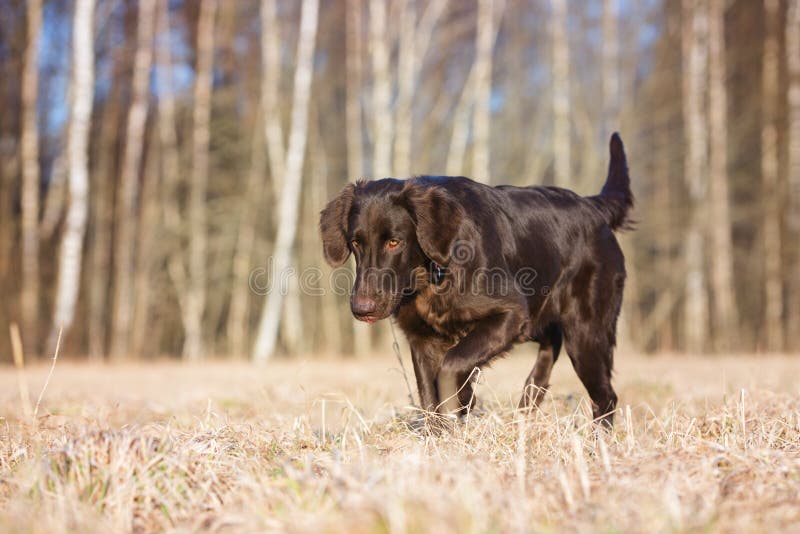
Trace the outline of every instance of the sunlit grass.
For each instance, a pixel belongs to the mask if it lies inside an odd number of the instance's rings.
[[[566,362],[558,364],[552,392],[541,411],[527,418],[512,408],[529,361],[514,357],[480,379],[481,409],[448,431],[433,435],[411,424],[416,413],[404,404],[404,388],[390,361],[281,363],[263,368],[214,363],[206,367],[171,365],[105,367],[59,364],[43,403],[37,428],[21,415],[13,372],[0,371],[4,420],[0,428],[0,531],[85,532],[176,530],[405,532],[590,531],[777,530],[800,526],[800,394],[790,375],[800,364],[796,359],[629,359],[616,375],[622,405],[614,432],[598,431],[590,420],[590,409]],[[47,373],[44,367],[29,374],[33,391]]]

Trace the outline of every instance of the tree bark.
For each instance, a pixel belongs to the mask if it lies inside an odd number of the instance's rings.
[[[261,25],[262,78],[261,91],[264,113],[264,131],[269,158],[270,172],[272,177],[274,197],[279,199],[285,171],[285,149],[284,134],[281,119],[281,106],[279,100],[279,92],[281,77],[281,59],[280,26],[277,19],[277,10],[275,0],[262,0],[260,9]],[[281,221],[275,221],[276,225]]]
[[[709,200],[710,208],[711,256],[710,274],[713,293],[713,332],[715,349],[723,351],[738,347],[738,316],[734,290],[733,265],[732,226],[730,211],[727,142],[727,131],[728,127],[727,112],[725,25],[725,0],[710,0],[709,7],[709,105],[710,139]]]
[[[260,14],[262,26],[261,39],[262,63],[261,92],[265,112],[264,126],[274,198],[280,198],[282,186],[286,170],[286,150],[282,120],[283,105],[280,101],[281,67],[281,58],[280,23],[277,16],[277,5],[275,0],[262,0],[260,7]],[[290,284],[282,312],[285,316],[281,322],[281,331],[279,335],[290,352],[294,352],[299,342],[302,316],[299,312],[297,289],[294,285]],[[281,221],[273,220],[275,226],[279,225]],[[275,210],[272,215],[278,216]]]
[[[704,110],[704,98],[706,83],[708,18],[704,0],[683,0],[683,84],[683,116],[686,139],[685,166],[685,175],[690,196],[688,223],[685,245],[686,281],[684,324],[685,348],[690,352],[701,352],[705,350],[709,325],[708,299],[704,268],[704,237],[701,216],[702,203],[706,193],[706,187],[708,138]]]
[[[364,174],[364,157],[362,127],[362,108],[360,104],[360,96],[363,82],[362,65],[362,33],[361,6],[359,0],[347,0],[346,27],[346,123],[347,163],[348,173],[353,180],[362,178]]]
[[[170,279],[174,285],[180,311],[180,316],[184,332],[187,330],[186,296],[187,290],[185,256],[185,229],[179,207],[179,190],[184,180],[184,173],[181,169],[177,133],[176,110],[172,78],[172,60],[169,46],[156,46],[156,59],[158,66],[158,112],[157,125],[160,158],[161,186],[161,216],[164,222],[164,239],[167,252],[165,260]],[[169,9],[169,0],[160,0],[158,23],[160,35],[169,37],[170,28]]]
[[[134,56],[134,62],[130,105],[128,113],[125,145],[119,185],[117,189],[115,246],[114,307],[111,348],[111,358],[116,359],[126,358],[130,349],[130,338],[135,300],[134,289],[134,264],[137,220],[137,206],[139,191],[140,170],[142,161],[145,127],[148,112],[149,86],[154,28],[155,0],[141,0],[138,4],[136,50]],[[146,254],[150,251],[139,251]]]
[[[69,190],[70,198],[59,258],[58,278],[54,310],[53,328],[49,337],[49,344],[54,346],[60,329],[68,332],[73,322],[81,278],[82,251],[86,228],[89,186],[88,173],[88,145],[94,89],[94,52],[93,17],[95,4],[94,0],[76,0],[74,9],[72,86],[71,91],[72,99],[68,146],[69,170]]]
[[[446,174],[452,176],[467,175],[464,165],[469,133],[469,126],[474,98],[476,79],[476,70],[473,63],[453,113],[451,136],[445,166]]]
[[[553,124],[553,141],[555,185],[561,187],[568,187],[572,186],[571,167],[570,96],[570,62],[568,36],[568,5],[566,0],[552,0],[551,29],[552,48]]]
[[[357,0],[347,0],[346,37],[346,120],[347,164],[349,178],[355,180],[364,177],[364,159],[362,117],[362,108],[360,102],[360,97],[363,85],[363,79],[362,56],[363,56],[361,2]],[[354,319],[351,321],[353,332],[353,349],[356,356],[361,357],[372,352],[372,346],[369,326]]]
[[[391,77],[389,67],[389,53],[387,43],[387,6],[385,0],[370,0],[369,15],[370,40],[369,48],[372,59],[372,133],[374,141],[373,146],[372,177],[376,178],[392,176],[391,161],[392,135],[392,121],[387,118],[391,116]]]
[[[406,0],[401,3],[400,25],[397,68],[398,89],[397,104],[395,110],[395,119],[394,160],[393,171],[397,177],[406,177],[410,174],[411,154],[411,139],[413,124],[413,117],[412,102],[415,83],[415,75],[416,65],[419,61],[414,44],[416,37],[416,11],[414,3]]]
[[[136,248],[138,252],[136,256],[133,280],[134,291],[133,295],[134,301],[132,322],[130,328],[130,353],[137,357],[152,356],[155,341],[152,336],[153,298],[156,275],[156,266],[161,263],[161,248],[158,233],[160,212],[159,199],[159,174],[158,169],[160,156],[154,142],[146,143],[144,160],[145,168],[142,181],[140,200],[141,219],[136,236]]]
[[[383,0],[369,0],[369,50],[372,60],[372,97],[371,120],[373,144],[371,177],[378,178],[393,176],[392,163],[392,150],[394,125],[392,119],[392,96],[393,82],[390,67],[390,58],[394,27],[389,27],[387,13],[391,5]],[[388,336],[387,323],[381,323],[369,329],[374,344],[380,345]],[[393,21],[397,17],[391,17]]]
[[[478,93],[477,89],[479,72],[476,60],[472,65],[453,113],[451,137],[448,149],[445,167],[447,176],[466,175],[465,158],[470,130],[469,126],[471,115],[478,101]],[[499,27],[499,20],[491,24],[492,32],[490,41],[493,48]],[[476,40],[476,50],[479,45]],[[475,176],[474,169],[471,174]],[[473,156],[473,166],[475,160]]]
[[[403,3],[401,15],[398,60],[398,93],[395,117],[394,172],[397,177],[407,177],[411,175],[413,127],[413,102],[423,61],[428,50],[433,31],[447,4],[445,0],[435,0],[427,5],[419,24],[416,23],[416,11],[414,2],[408,0]]]
[[[206,210],[208,178],[211,102],[215,19],[217,0],[201,0],[197,32],[197,45],[196,76],[193,92],[194,96],[191,179],[189,187],[189,224],[190,228],[189,241],[188,285],[185,303],[185,337],[183,351],[184,359],[195,361],[203,357],[203,318],[206,300],[207,220]]]
[[[40,200],[39,139],[36,108],[38,97],[38,61],[42,11],[41,0],[28,0],[27,5],[27,45],[25,50],[21,92],[22,108],[22,129],[20,142],[22,174],[22,288],[21,295],[22,333],[28,351],[34,354],[38,352],[37,340],[39,297],[39,222]]]
[[[117,81],[105,103],[100,130],[101,141],[92,182],[92,235],[90,256],[89,319],[88,331],[89,341],[89,358],[94,361],[102,361],[106,354],[107,331],[109,326],[108,301],[111,276],[111,254],[113,219],[113,184],[117,173],[115,156],[120,119],[122,114],[120,99],[121,89]]]
[[[491,90],[492,86],[492,56],[494,44],[495,29],[494,12],[494,0],[479,0],[477,18],[475,76],[475,102],[473,122],[473,135],[474,139],[472,173],[474,179],[487,183],[491,182],[490,161]]]
[[[783,310],[784,306],[782,262],[781,223],[781,195],[778,171],[778,158],[777,109],[779,94],[779,28],[780,6],[779,0],[764,0],[766,25],[762,65],[762,118],[761,141],[761,167],[763,190],[763,212],[764,280],[765,310],[764,318],[765,346],[769,351],[782,351],[784,346]]]
[[[63,154],[59,154],[53,162],[50,180],[47,187],[47,191],[43,200],[43,206],[41,206],[41,214],[38,227],[39,241],[47,240],[51,238],[56,232],[63,219],[67,198],[67,172],[65,158]]]
[[[789,123],[787,144],[788,148],[789,200],[790,204],[789,215],[789,228],[795,244],[792,271],[795,275],[790,276],[788,332],[800,332],[800,277],[796,274],[800,272],[800,232],[800,0],[789,0],[785,29],[788,76],[788,91]],[[794,350],[800,349],[800,342],[795,337]]]
[[[277,281],[291,266],[291,256],[297,229],[300,195],[308,127],[308,113],[313,73],[313,61],[317,30],[318,16],[318,0],[303,0],[302,6],[292,104],[291,126],[284,179],[281,191],[279,210],[279,225],[275,243],[274,256],[273,286],[265,302],[253,350],[253,360],[259,362],[264,362],[272,356],[275,349],[283,302],[283,296]]]
[[[180,217],[177,207],[178,202],[176,191],[181,181],[181,175],[176,124],[175,100],[172,79],[172,58],[169,46],[156,46],[156,60],[159,74],[157,81],[159,91],[157,103],[158,113],[157,128],[159,139],[161,155],[160,159],[162,178],[162,205],[165,212],[163,216],[167,230],[174,236],[181,234]],[[170,33],[169,0],[160,0],[158,23],[159,34],[168,38]],[[179,240],[175,247],[180,248],[182,244]]]

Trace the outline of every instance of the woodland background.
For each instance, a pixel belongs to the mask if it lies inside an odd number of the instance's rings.
[[[368,355],[391,347],[386,325],[371,329],[353,323],[344,295],[304,295],[294,283],[287,294],[252,291],[251,277],[269,264],[274,269],[324,267],[317,232],[318,210],[347,182],[360,177],[461,174],[495,184],[556,184],[594,195],[603,184],[609,133],[618,129],[626,142],[637,201],[637,229],[622,237],[630,271],[622,323],[623,343],[642,351],[707,352],[795,351],[799,349],[800,287],[800,0],[584,0],[391,0],[228,0],[0,0],[0,359],[10,361],[11,343],[7,325],[18,324],[28,357],[50,353],[61,327],[64,353],[96,359],[245,357],[255,359],[316,353]]]

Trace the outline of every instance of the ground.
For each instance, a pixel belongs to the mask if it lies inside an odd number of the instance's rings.
[[[565,357],[556,364],[551,393],[540,412],[526,418],[514,409],[534,356],[519,350],[480,376],[478,413],[442,434],[430,435],[415,427],[402,372],[395,359],[276,361],[262,367],[222,362],[186,365],[163,362],[110,366],[58,362],[44,395],[35,426],[20,400],[18,376],[12,367],[0,367],[0,531],[57,532],[108,532],[169,530],[363,532],[622,531],[800,531],[800,356],[641,356],[619,352],[614,382],[620,398],[620,412],[613,432],[599,431],[590,423],[585,394]],[[25,377],[34,405],[49,368],[43,365],[26,370]]]

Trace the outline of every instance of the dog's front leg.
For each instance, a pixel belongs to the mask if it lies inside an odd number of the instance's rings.
[[[515,307],[486,317],[478,321],[472,331],[446,353],[437,380],[440,403],[439,412],[445,414],[457,414],[464,408],[463,401],[464,395],[459,395],[460,388],[466,387],[465,382],[474,368],[482,366],[500,354],[508,350],[520,337],[526,321],[526,311]]]
[[[434,412],[439,402],[437,391],[436,377],[442,360],[443,353],[436,355],[431,344],[420,342],[410,343],[411,348],[412,360],[419,394],[420,406],[425,412]]]

